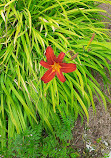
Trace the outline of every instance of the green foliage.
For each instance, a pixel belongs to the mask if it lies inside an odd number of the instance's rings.
[[[57,131],[54,133],[60,133],[55,137],[50,134],[48,135],[45,133],[44,132],[42,124],[38,124],[37,127],[32,130],[31,128],[27,129],[22,133],[20,134],[16,134],[14,138],[9,138],[8,141],[8,146],[2,150],[2,155],[7,158],[10,157],[24,158],[27,157],[31,158],[32,156],[33,158],[40,157],[45,157],[56,158],[60,157],[61,158],[66,157],[70,157],[74,158],[79,157],[79,154],[75,152],[73,148],[69,145],[71,144],[66,141],[71,138],[69,137],[73,134],[71,132],[69,133],[68,134],[65,128],[63,131],[62,126],[58,127]],[[62,139],[61,135],[67,135],[67,138]]]
[[[29,129],[25,131],[20,135],[16,135],[15,138],[9,138],[8,143],[8,151],[7,148],[4,148],[4,152],[3,153],[4,157],[29,157],[29,155],[33,157],[36,156],[38,157],[40,155],[39,146],[40,141],[41,137],[41,127],[39,124],[35,130]]]
[[[106,41],[109,40],[109,30],[105,28],[100,16],[99,12],[106,12],[98,8],[97,9],[97,4],[90,0],[77,0],[79,1],[71,0],[59,0],[55,1],[49,0],[42,1],[34,0],[18,0],[20,1],[12,0],[13,1],[5,0],[0,0],[0,27],[1,25],[0,34],[0,104],[0,135],[5,138],[15,137],[16,133],[19,134],[27,129],[30,125],[32,129],[41,121],[43,122],[43,126],[48,133],[50,131],[62,140],[67,139],[71,130],[72,123],[66,123],[70,120],[76,120],[79,114],[82,119],[85,114],[89,120],[88,109],[91,104],[95,112],[95,105],[93,97],[95,95],[97,96],[99,101],[104,103],[106,109],[106,100],[105,96],[101,90],[101,87],[93,75],[99,73],[103,79],[105,87],[109,88],[106,84],[111,82],[106,75],[106,69],[111,76],[111,67],[107,61],[111,61],[111,45]],[[44,54],[45,48],[51,44],[57,56],[62,51],[66,53],[65,60],[67,63],[71,57],[70,50],[75,53],[80,52],[76,59],[70,62],[77,64],[77,70],[73,73],[65,74],[67,81],[63,84],[56,78],[47,84],[43,84],[41,78],[45,71],[45,69],[41,67],[39,63],[43,57],[45,60]],[[87,45],[93,33],[97,34],[90,47],[89,45],[90,51],[84,49]],[[0,141],[0,147],[3,148],[7,146],[6,140],[2,139]],[[111,4],[111,2],[103,0],[97,0],[97,2],[102,2]],[[65,153],[64,149],[60,149],[61,152]],[[61,125],[61,122],[66,125]],[[63,135],[60,131],[62,131]]]

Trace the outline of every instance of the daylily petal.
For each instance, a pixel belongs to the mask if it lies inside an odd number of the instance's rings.
[[[40,63],[43,67],[48,68],[52,67],[46,62],[42,60],[41,59]]]
[[[56,72],[57,77],[58,77],[61,82],[65,82],[66,80],[67,79],[63,76],[62,72],[58,73],[60,72]]]
[[[76,64],[70,63],[60,63],[61,69],[60,67],[61,72],[67,73],[72,72],[76,70]]]
[[[58,55],[57,60],[57,62],[62,62],[65,55],[66,54],[62,52]]]
[[[53,79],[56,73],[54,70],[53,72],[51,67],[50,69],[46,71],[46,72],[41,79],[43,81],[45,82],[43,83],[47,83]]]
[[[47,60],[48,64],[50,64],[50,65],[54,63],[54,61],[55,57],[54,52],[51,46],[48,46],[46,49],[46,53],[45,53]]]

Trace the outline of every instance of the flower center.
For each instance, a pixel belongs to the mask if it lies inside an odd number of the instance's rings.
[[[54,66],[53,64],[52,67],[53,71],[58,71],[60,74],[60,70],[61,66],[60,67],[59,63],[54,62]]]

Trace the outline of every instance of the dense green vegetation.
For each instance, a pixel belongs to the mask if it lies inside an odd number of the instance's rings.
[[[85,115],[89,121],[88,109],[91,105],[95,113],[96,110],[93,98],[95,94],[99,101],[103,103],[107,110],[106,100],[110,101],[106,95],[101,91],[101,87],[94,77],[98,72],[103,79],[105,88],[108,88],[107,83],[111,83],[111,82],[106,75],[106,70],[111,76],[111,65],[106,61],[111,60],[111,44],[107,41],[109,41],[110,34],[109,30],[105,28],[103,21],[102,23],[100,12],[106,12],[98,8],[98,2],[111,3],[110,1],[100,0],[95,0],[96,2],[89,0],[58,0],[54,1],[50,0],[26,0],[0,0],[0,66],[0,137],[0,147],[5,157],[11,156],[26,157],[36,156],[45,157],[45,156],[54,157],[59,149],[66,156],[61,155],[56,157],[64,157],[73,153],[71,148],[67,149],[67,140],[71,139],[71,130],[74,126],[74,122],[80,115],[82,122]],[[65,74],[64,75],[67,79],[65,83],[61,83],[56,77],[46,85],[40,80],[46,70],[39,63],[41,59],[46,60],[44,53],[46,49],[50,44],[57,56],[61,52],[67,53],[64,59],[65,62],[77,64],[77,70],[71,73]],[[25,144],[27,143],[27,135],[32,134],[29,132],[35,132],[34,137],[28,137],[30,142],[29,147]],[[91,44],[86,48],[94,32],[95,36]],[[79,53],[77,57],[71,61],[68,60],[76,53]],[[19,147],[18,142],[24,145],[23,147]],[[52,147],[47,143],[52,141]],[[34,140],[37,142],[33,148]],[[10,143],[12,139],[13,137],[13,143]],[[25,134],[28,130],[29,134]],[[65,146],[64,149],[61,147]]]

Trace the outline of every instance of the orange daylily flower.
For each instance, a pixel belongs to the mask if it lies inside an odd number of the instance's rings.
[[[61,82],[65,82],[66,80],[67,79],[63,76],[62,72],[67,73],[72,72],[76,70],[76,64],[70,63],[63,63],[63,59],[65,55],[65,53],[61,52],[57,58],[54,54],[54,52],[51,46],[48,46],[46,50],[46,55],[45,53],[47,60],[47,62],[46,62],[42,60],[41,59],[40,64],[44,67],[48,69],[41,79],[43,81],[45,82],[43,83],[47,83],[52,80],[55,76],[56,74],[58,78]]]

